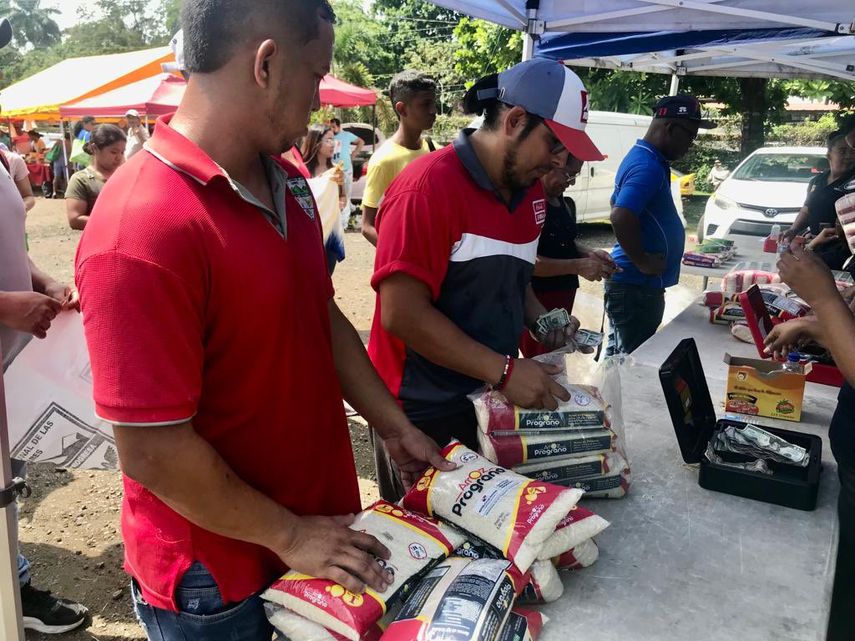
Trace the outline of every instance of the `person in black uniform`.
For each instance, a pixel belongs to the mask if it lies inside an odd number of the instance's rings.
[[[838,291],[829,269],[815,253],[804,250],[800,241],[795,241],[779,260],[778,267],[782,280],[812,307],[814,315],[777,325],[766,338],[767,350],[779,357],[788,353],[792,347],[811,341],[826,345],[846,380],[839,393],[838,404],[829,428],[829,439],[832,451],[838,465],[838,474],[841,485],[838,503],[839,537],[835,577],[827,641],[851,640],[855,607],[855,387],[855,317],[852,310],[853,304],[848,305]]]
[[[591,281],[599,281],[610,276],[618,268],[607,251],[588,248],[576,242],[577,228],[575,204],[572,199],[563,197],[565,190],[573,184],[582,167],[582,162],[569,154],[566,166],[554,168],[541,179],[547,199],[547,209],[546,218],[538,244],[537,259],[531,284],[535,295],[547,310],[563,308],[572,315],[576,292],[579,286],[579,276]],[[527,359],[547,351],[527,330],[521,335],[520,349]]]
[[[847,143],[847,137],[855,128],[855,119],[851,119],[845,127],[829,135],[827,141],[829,169],[813,178],[809,184],[807,198],[791,228],[785,233],[785,238],[789,240],[806,230],[817,237],[825,226],[835,227],[837,220],[835,206],[837,200],[847,194],[855,191],[855,149]]]

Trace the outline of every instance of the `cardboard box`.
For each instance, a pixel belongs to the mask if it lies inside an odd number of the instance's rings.
[[[725,354],[724,360],[728,367],[725,411],[756,416],[761,416],[792,421],[800,421],[805,385],[811,365],[805,365],[803,374],[784,370],[780,362],[735,357]]]

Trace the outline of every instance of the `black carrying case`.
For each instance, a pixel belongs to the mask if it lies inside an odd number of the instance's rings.
[[[683,458],[686,463],[700,464],[698,484],[707,489],[802,510],[813,510],[816,506],[821,468],[822,440],[819,436],[759,425],[766,430],[808,450],[810,454],[809,466],[804,467],[768,462],[773,475],[733,468],[712,463],[705,457],[706,445],[718,427],[729,425],[744,426],[745,422],[717,418],[694,339],[689,338],[682,341],[659,369],[660,380]],[[752,459],[735,453],[721,455],[727,462],[745,462]]]

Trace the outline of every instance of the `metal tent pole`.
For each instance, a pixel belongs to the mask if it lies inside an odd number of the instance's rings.
[[[522,61],[526,61],[533,58],[534,47],[536,39],[544,32],[545,26],[544,21],[537,18],[540,0],[527,0],[526,5],[526,12],[527,22],[524,35],[523,46]]]
[[[8,495],[8,505],[6,499],[0,500],[0,565],[0,635],[4,641],[24,641],[22,614],[17,568],[16,512],[13,505],[16,493],[3,491],[0,496]],[[0,378],[0,490],[11,487],[12,482],[11,465],[5,398],[2,375]]]
[[[66,182],[66,188],[70,178],[69,173],[69,160],[66,146],[64,121],[60,118],[60,131],[63,157],[65,161],[64,164],[64,170]]]
[[[671,82],[669,92],[669,96],[676,96],[679,92],[680,78],[675,71],[671,77]]]

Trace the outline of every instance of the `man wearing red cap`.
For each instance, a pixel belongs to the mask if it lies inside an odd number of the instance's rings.
[[[567,400],[567,392],[550,378],[553,370],[531,360],[517,360],[519,334],[546,312],[529,287],[547,207],[540,179],[555,166],[565,167],[569,153],[583,161],[603,159],[584,131],[587,119],[587,93],[577,75],[553,61],[532,60],[477,82],[463,100],[466,112],[484,114],[484,123],[477,132],[462,132],[454,144],[411,163],[388,189],[378,215],[379,240],[372,285],[378,293],[369,351],[376,368],[413,423],[443,446],[452,436],[476,448],[476,417],[467,395],[487,383],[502,391],[513,403],[526,407],[556,408],[558,399]],[[396,499],[402,489],[381,447],[375,446],[380,488],[385,499]],[[540,338],[550,349],[566,343],[565,330]]]

